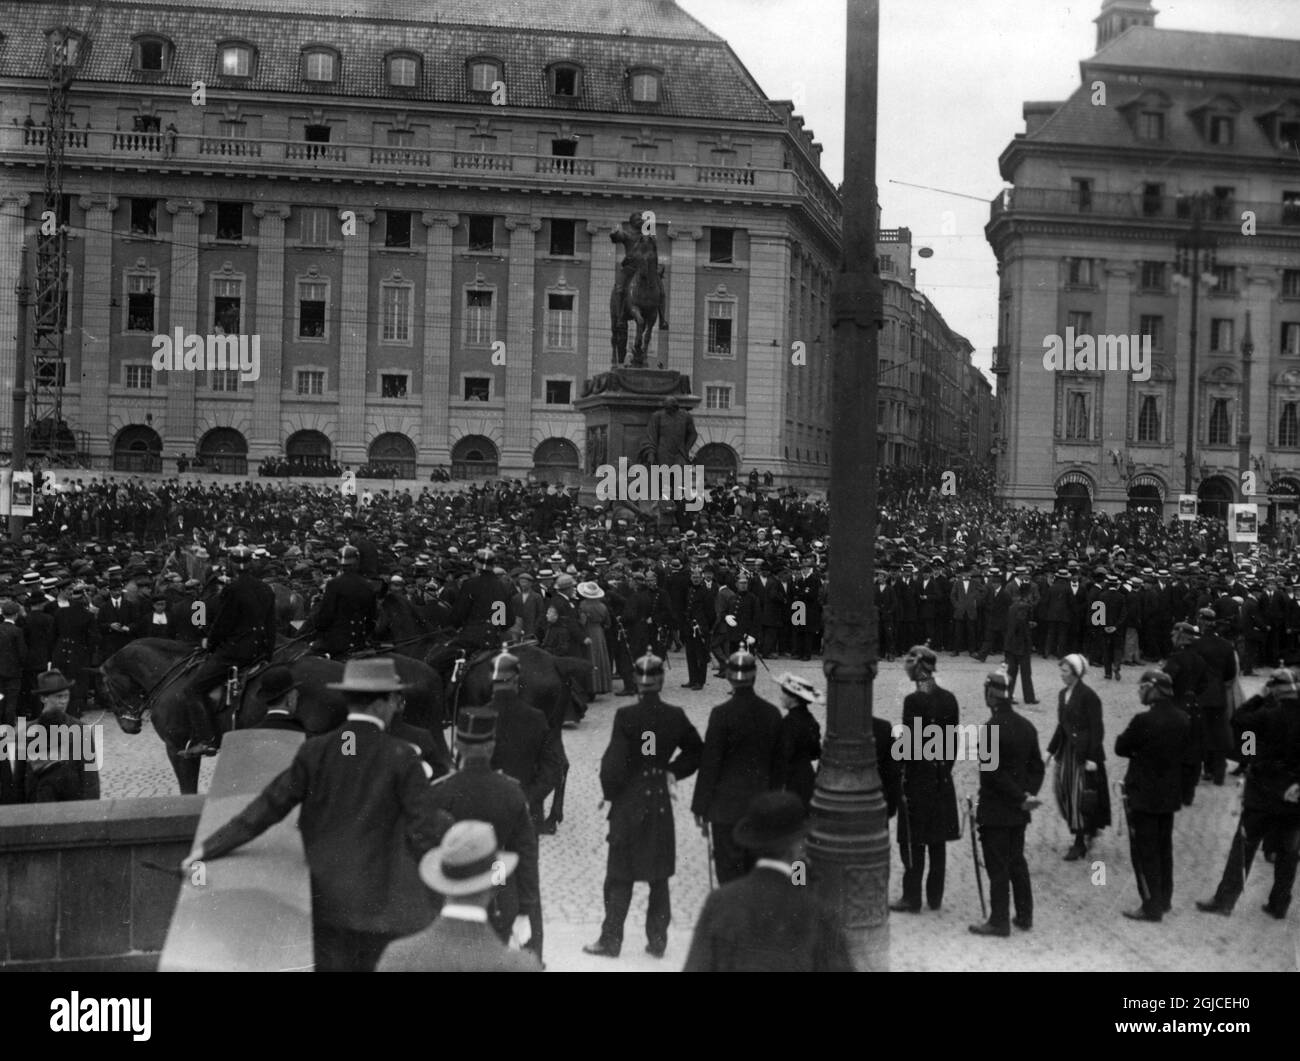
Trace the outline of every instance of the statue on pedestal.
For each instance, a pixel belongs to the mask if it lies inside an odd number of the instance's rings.
[[[698,436],[691,412],[680,410],[677,398],[670,396],[665,399],[663,408],[652,414],[647,429],[647,441],[642,454],[645,463],[653,465],[686,467],[690,462],[690,454]]]
[[[610,301],[612,332],[612,365],[621,366],[627,356],[628,320],[635,320],[637,327],[631,368],[646,368],[646,355],[655,324],[668,329],[664,304],[663,269],[659,266],[655,236],[644,233],[642,213],[637,212],[610,235],[611,241],[623,245],[625,253],[617,274]]]

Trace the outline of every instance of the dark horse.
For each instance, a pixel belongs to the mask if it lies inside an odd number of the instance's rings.
[[[196,794],[200,767],[199,759],[177,757],[177,751],[185,747],[189,739],[186,705],[192,668],[185,663],[193,653],[193,645],[153,637],[133,640],[101,664],[102,694],[126,734],[140,733],[144,709],[148,706],[155,730],[162,739],[182,794]],[[340,693],[326,688],[326,683],[341,681],[343,662],[306,654],[293,658],[283,648],[277,652],[277,661],[289,664],[296,680],[303,682],[297,712],[309,736],[327,732],[344,723],[347,714]],[[439,677],[420,661],[404,656],[393,656],[400,677],[411,686],[406,695],[404,722],[433,732],[435,741],[442,741],[443,694]],[[247,682],[237,711],[236,729],[254,726],[265,715],[265,706],[259,696],[261,674]],[[222,719],[223,728],[231,728],[227,713]]]
[[[631,367],[642,368],[646,366],[646,356],[655,324],[660,320],[663,296],[662,275],[658,260],[655,238],[624,226],[610,234],[611,241],[624,245],[625,257],[621,268],[629,273],[622,293],[616,285],[611,294],[612,364],[620,366],[627,357],[628,320],[635,320],[637,328]]]

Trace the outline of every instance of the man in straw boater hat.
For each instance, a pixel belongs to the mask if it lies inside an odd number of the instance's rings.
[[[519,856],[519,870],[496,892],[489,908],[490,922],[503,944],[513,935],[541,960],[543,943],[537,836],[525,791],[516,779],[491,767],[496,750],[498,715],[491,707],[469,707],[458,712],[456,739],[461,758],[461,769],[432,787],[433,803],[457,821],[470,820],[490,822],[503,850]]]
[[[399,710],[404,686],[391,659],[372,658],[347,662],[342,681],[326,686],[344,693],[349,715],[342,727],[303,742],[290,766],[272,781],[245,810],[197,846],[181,867],[187,871],[194,863],[223,857],[262,833],[301,803],[299,825],[310,874],[316,971],[371,971],[389,941],[422,930],[435,915],[431,898],[418,873],[418,859],[437,844],[453,819],[438,810],[418,755],[411,745],[387,732]]]
[[[648,653],[634,663],[634,676],[639,696],[638,702],[618,709],[613,720],[609,744],[601,760],[600,777],[604,798],[610,802],[607,869],[604,887],[605,916],[599,940],[582,948],[590,955],[618,957],[635,881],[648,881],[650,888],[646,925],[647,953],[662,958],[667,946],[667,933],[671,918],[669,879],[675,872],[675,831],[671,786],[697,771],[702,748],[700,735],[681,708],[660,700],[664,674],[663,659]]]
[[[792,792],[764,792],[753,799],[745,816],[734,826],[734,841],[754,854],[757,862],[747,875],[711,891],[699,916],[683,972],[845,972],[853,970],[843,933],[809,886],[804,858],[808,820],[801,800]]]
[[[450,826],[440,846],[426,853],[420,861],[420,876],[428,887],[446,899],[438,917],[422,931],[389,944],[376,967],[378,972],[533,972],[543,969],[534,953],[514,951],[502,943],[489,924],[488,910],[498,889],[504,885],[519,864],[519,855],[499,849],[495,831],[488,822],[465,820]]]

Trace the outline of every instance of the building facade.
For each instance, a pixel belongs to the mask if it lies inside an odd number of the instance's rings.
[[[1001,407],[997,479],[1003,500],[1040,507],[1152,508],[1169,518],[1189,485],[1204,514],[1224,515],[1228,502],[1270,503],[1273,516],[1300,495],[1300,41],[1156,28],[1156,12],[1146,0],[1105,0],[1098,22],[1097,53],[1082,63],[1080,86],[1066,102],[1024,104],[1025,127],[999,158],[1003,178],[1015,186],[995,198],[986,232],[1000,265],[999,343],[993,359]],[[1082,339],[1101,354],[1098,361],[1044,365],[1050,345]]]
[[[574,480],[586,467],[584,419],[570,404],[611,361],[609,301],[620,253],[608,237],[632,212],[653,212],[670,329],[656,332],[647,363],[687,373],[698,396],[699,461],[713,474],[771,469],[780,482],[822,483],[829,477],[830,287],[840,254],[838,193],[819,168],[820,147],[788,101],[769,101],[725,43],[669,1],[590,5],[557,0],[397,3],[321,0],[290,14],[270,0],[247,0],[232,11],[208,0],[107,3],[72,91],[64,174],[70,299],[66,308],[64,416],[97,465],[141,470],[196,453],[208,467],[237,473],[264,456],[379,464],[416,476],[444,464],[461,476],[526,475]],[[79,31],[64,4],[23,3],[0,36],[0,390],[14,381],[15,283],[41,219],[48,49]],[[157,339],[180,335],[257,337],[261,362],[257,380],[229,371],[156,370]],[[1,402],[0,430],[11,430],[9,402]]]

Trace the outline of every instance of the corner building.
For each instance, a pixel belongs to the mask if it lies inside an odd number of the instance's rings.
[[[780,482],[823,483],[829,478],[830,292],[841,237],[838,193],[819,168],[820,147],[788,101],[768,100],[724,41],[670,2],[319,0],[291,13],[274,1],[125,3],[105,2],[72,93],[64,175],[70,297],[66,310],[64,416],[94,466],[147,471],[196,452],[209,467],[238,474],[266,456],[383,464],[420,478],[440,464],[467,478],[503,475],[575,480],[586,467],[584,419],[570,404],[611,361],[609,303],[618,253],[608,236],[632,211],[654,211],[671,330],[657,332],[647,361],[691,376],[703,463],[711,476],[770,469]],[[0,390],[14,384],[17,276],[24,237],[32,258],[42,208],[48,49],[85,28],[92,5],[14,4],[0,34]],[[261,378],[241,383],[235,372],[154,372],[153,337],[174,332],[258,336]],[[0,432],[12,429],[9,402],[0,402]],[[807,364],[792,364],[794,344],[803,342]]]
[[[1202,514],[1223,516],[1230,501],[1270,504],[1270,518],[1294,508],[1300,489],[1300,40],[1162,29],[1148,0],[1105,0],[1098,22],[1097,54],[1081,63],[1080,86],[1066,102],[1026,102],[1025,128],[999,157],[1001,175],[1014,186],[995,198],[986,233],[999,262],[999,342],[993,359],[1002,418],[997,438],[999,496],[1012,504],[1110,511],[1143,505],[1171,517],[1186,483],[1188,402],[1193,411],[1192,484]],[[1150,379],[1134,382],[1131,371],[1052,372],[1043,368],[1044,339],[1071,329],[1078,335],[1150,337],[1153,357]],[[1198,245],[1198,267],[1192,276],[1190,244]],[[1255,497],[1242,494],[1254,476]]]

